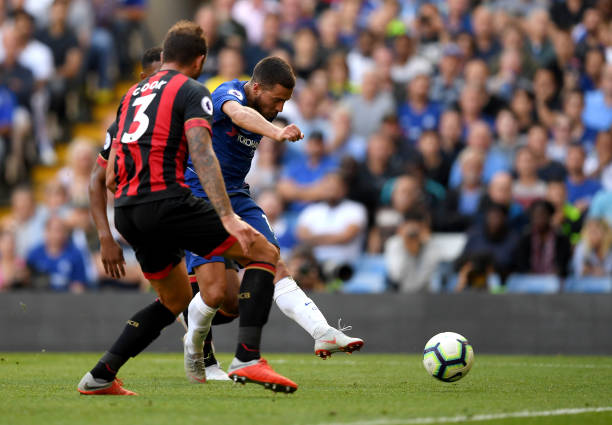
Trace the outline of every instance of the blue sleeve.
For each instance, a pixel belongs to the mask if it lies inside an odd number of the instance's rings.
[[[241,90],[239,90],[233,85],[229,83],[224,83],[214,90],[212,94],[214,113],[213,123],[219,121],[228,116],[222,110],[223,104],[228,101],[235,101],[243,105],[245,104],[245,97]]]
[[[84,284],[89,286],[90,282],[88,280],[86,273],[84,261],[83,257],[80,252],[76,247],[73,247],[71,251],[71,261],[73,265],[72,272],[70,278],[71,283],[74,282],[80,282]]]
[[[15,102],[14,97],[11,92],[3,88],[0,92],[0,126],[8,126],[12,125]]]

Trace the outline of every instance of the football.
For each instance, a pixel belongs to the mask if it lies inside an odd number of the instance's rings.
[[[423,356],[423,363],[426,370],[435,378],[444,382],[455,382],[467,375],[474,363],[474,352],[472,347],[466,338],[457,333],[451,332],[443,332],[432,337],[425,345]]]

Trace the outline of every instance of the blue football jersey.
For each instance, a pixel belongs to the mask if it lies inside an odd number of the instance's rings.
[[[212,94],[213,110],[212,140],[215,153],[219,161],[226,188],[228,193],[243,192],[248,192],[248,186],[244,180],[250,169],[252,159],[261,140],[262,136],[234,125],[230,117],[225,114],[222,109],[223,104],[228,101],[236,101],[243,105],[247,104],[246,94],[243,86],[248,82],[235,79],[220,85]],[[185,174],[185,181],[196,196],[207,197],[201,185],[190,158],[189,158],[187,170]]]

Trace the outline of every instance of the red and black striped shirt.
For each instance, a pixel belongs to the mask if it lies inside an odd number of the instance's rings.
[[[161,70],[129,89],[119,105],[117,116],[117,135],[113,143],[116,150],[115,175],[117,186],[115,194],[115,205],[120,206],[143,203],[178,196],[190,192],[184,178],[188,154],[188,148],[185,133],[190,127],[203,126],[211,131],[212,111],[212,103],[209,92],[203,85],[179,72],[171,70]]]

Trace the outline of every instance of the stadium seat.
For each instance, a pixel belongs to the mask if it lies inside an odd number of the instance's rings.
[[[378,293],[386,291],[386,268],[384,256],[380,255],[362,255],[354,264],[354,272],[352,278],[344,284],[342,291],[346,293]]]
[[[538,293],[545,294],[556,293],[560,291],[560,279],[555,275],[516,274],[514,274],[509,276],[506,285],[506,292],[511,293]]]
[[[582,277],[574,276],[569,278],[565,281],[564,290],[566,292],[598,293],[607,293],[612,292],[612,277],[606,277],[586,276]]]

